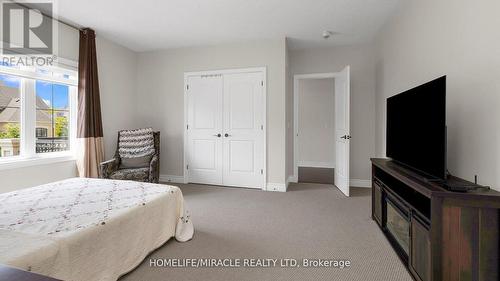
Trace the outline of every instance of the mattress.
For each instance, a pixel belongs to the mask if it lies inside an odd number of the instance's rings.
[[[99,179],[75,178],[8,193],[0,194],[0,263],[64,280],[86,281],[91,280],[115,280],[135,267],[151,252],[173,237],[182,242],[190,240],[194,232],[192,222],[184,206],[182,192],[178,187],[148,183]]]

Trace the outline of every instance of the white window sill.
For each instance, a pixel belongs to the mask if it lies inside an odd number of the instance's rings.
[[[0,170],[6,170],[19,168],[33,166],[49,164],[57,163],[62,162],[74,161],[76,160],[75,156],[69,153],[51,153],[51,154],[40,156],[28,158],[18,157],[20,156],[10,157],[7,159],[0,159]]]

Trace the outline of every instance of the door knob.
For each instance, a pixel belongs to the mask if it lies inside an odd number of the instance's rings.
[[[220,137],[221,137],[221,136],[220,132],[219,134],[215,134],[212,136]]]
[[[225,137],[227,137],[232,136],[227,133],[225,133]]]
[[[347,136],[345,135],[340,138],[344,139],[347,139]]]

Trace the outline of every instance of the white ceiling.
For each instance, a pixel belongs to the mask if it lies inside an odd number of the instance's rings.
[[[223,0],[59,0],[57,4],[57,13],[61,20],[80,26],[94,28],[99,35],[136,51],[147,51],[159,49],[206,45],[264,39],[270,39],[288,37],[290,41],[290,47],[294,49],[352,44],[367,42],[373,37],[393,11],[401,0]],[[322,39],[322,33],[325,29],[336,33],[328,40]]]

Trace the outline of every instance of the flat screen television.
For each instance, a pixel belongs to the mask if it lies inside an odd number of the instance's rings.
[[[425,178],[446,180],[446,79],[446,75],[437,79],[414,88],[394,96],[387,99],[387,119],[386,152],[388,157],[397,162],[423,173]]]

